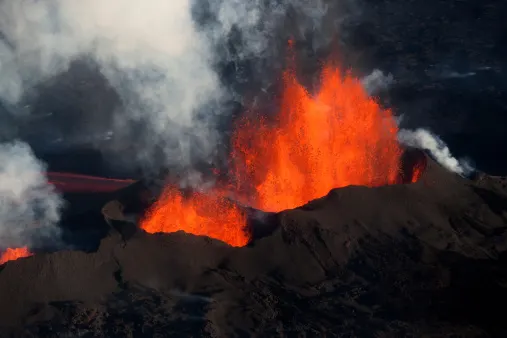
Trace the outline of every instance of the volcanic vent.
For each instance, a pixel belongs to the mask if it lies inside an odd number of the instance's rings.
[[[245,246],[252,237],[246,226],[247,218],[244,211],[236,202],[268,212],[276,212],[300,206],[312,200],[326,195],[331,189],[352,185],[359,185],[372,187],[404,182],[408,183],[416,181],[424,169],[420,162],[402,161],[403,150],[397,140],[398,127],[391,111],[383,108],[367,94],[360,81],[349,73],[344,73],[330,61],[324,66],[321,75],[320,87],[315,95],[310,94],[297,80],[294,63],[290,62],[291,66],[283,73],[283,90],[280,109],[276,116],[266,117],[263,112],[249,111],[235,123],[231,147],[229,173],[231,180],[227,186],[216,187],[205,193],[192,192],[185,196],[176,186],[167,186],[141,222],[141,228],[150,233],[183,231],[197,235],[203,235],[224,241],[233,246]],[[418,167],[401,169],[401,162]]]

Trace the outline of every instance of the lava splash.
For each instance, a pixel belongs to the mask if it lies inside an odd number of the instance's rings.
[[[20,258],[28,257],[33,255],[28,249],[27,247],[23,247],[19,248],[7,248],[4,253],[0,256],[0,265],[12,260],[16,260]]]
[[[390,110],[383,109],[367,94],[360,81],[349,74],[344,74],[330,63],[323,68],[320,90],[313,96],[297,81],[294,69],[290,69],[284,73],[284,90],[280,112],[272,122],[262,118],[262,114],[251,113],[238,121],[233,138],[233,150],[231,163],[235,180],[235,189],[249,197],[248,202],[258,208],[267,211],[279,211],[300,206],[311,200],[326,195],[331,189],[351,185],[377,186],[396,183],[399,177],[400,161],[402,151],[397,139],[397,124]]]
[[[228,199],[220,192],[205,193],[195,192],[189,192],[188,196],[184,196],[183,192],[177,188],[172,186],[167,186],[160,197],[150,209],[141,224],[141,228],[150,233],[165,232],[169,233],[182,230],[195,235],[203,235],[223,241],[233,246],[243,246],[248,243],[249,237],[245,229],[246,225],[246,216],[238,206]]]

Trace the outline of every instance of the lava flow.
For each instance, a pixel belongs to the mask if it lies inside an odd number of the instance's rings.
[[[278,211],[302,205],[313,199],[326,195],[331,189],[351,185],[377,186],[396,183],[398,178],[402,151],[397,140],[397,126],[391,111],[383,109],[367,94],[360,82],[349,74],[343,75],[340,70],[329,64],[323,68],[320,90],[313,96],[297,81],[294,70],[290,69],[284,73],[284,89],[280,113],[272,122],[253,114],[239,120],[233,138],[232,169],[236,181],[235,186],[237,190],[250,197],[249,203],[260,209],[267,211]]]
[[[419,161],[413,166],[412,170],[413,170],[411,179],[411,183],[415,183],[419,181],[425,169],[425,162],[421,161]]]
[[[55,186],[56,190],[66,193],[89,193],[112,192],[123,188],[135,182],[134,180],[126,179],[116,179],[91,176],[79,174],[55,172],[48,172],[47,175],[49,183]]]
[[[28,249],[27,247],[24,247],[20,248],[7,248],[4,253],[0,256],[0,265],[12,260],[15,260],[21,258],[28,257],[33,255]]]
[[[165,232],[175,232],[181,230],[196,235],[203,235],[223,241],[233,246],[243,246],[248,243],[249,237],[245,231],[246,221],[246,215],[240,210],[238,206],[226,198],[221,193],[203,194],[205,193],[192,192],[190,196],[183,196],[183,193],[176,188],[171,186],[167,186],[161,196],[150,209],[141,226],[144,230],[150,233]]]

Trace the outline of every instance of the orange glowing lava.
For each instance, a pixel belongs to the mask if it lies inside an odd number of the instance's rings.
[[[28,249],[27,247],[23,247],[21,248],[10,248],[6,249],[4,253],[0,256],[0,265],[12,260],[15,260],[21,258],[28,257],[33,255]]]
[[[181,230],[196,235],[203,235],[220,240],[234,246],[243,246],[248,243],[249,237],[245,230],[246,222],[246,215],[240,210],[238,206],[225,198],[223,194],[214,192],[209,194],[193,192],[190,196],[183,196],[182,192],[176,188],[171,186],[167,186],[159,199],[150,209],[141,225],[142,229],[150,233],[164,232],[169,233]]]
[[[323,67],[320,90],[313,96],[297,81],[293,67],[284,73],[284,90],[279,114],[271,121],[260,117],[266,115],[250,113],[238,121],[232,137],[232,152],[230,158],[230,173],[233,178],[232,191],[238,198],[247,200],[250,205],[265,211],[277,211],[300,206],[311,200],[326,195],[331,189],[351,185],[379,186],[398,182],[400,173],[400,162],[402,151],[397,140],[398,128],[391,111],[381,108],[365,91],[360,81],[334,67],[330,63]],[[141,227],[149,233],[183,231],[197,235],[204,235],[218,239],[235,246],[244,246],[249,240],[249,235],[245,233],[246,217],[236,205],[225,198],[223,193],[201,194],[195,193],[185,198],[177,188],[169,186],[147,214]]]
[[[329,63],[322,69],[320,90],[313,96],[297,81],[294,70],[290,69],[284,73],[284,90],[279,114],[274,121],[268,121],[253,113],[238,122],[233,137],[232,169],[236,179],[236,190],[255,196],[254,206],[265,211],[278,211],[302,205],[313,199],[326,195],[331,189],[351,185],[377,186],[395,183],[398,178],[402,151],[397,140],[397,126],[391,111],[383,109],[367,94],[359,80],[348,74],[343,74]]]

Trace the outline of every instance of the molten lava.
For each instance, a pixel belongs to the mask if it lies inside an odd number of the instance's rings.
[[[23,247],[21,248],[13,248],[15,249],[10,248],[6,249],[4,253],[0,256],[0,265],[12,260],[15,260],[21,258],[28,257],[33,255],[28,249],[27,247]]]
[[[165,232],[169,233],[181,230],[196,235],[203,235],[223,241],[233,246],[243,246],[248,243],[249,237],[245,230],[246,222],[246,216],[239,208],[239,207],[219,193],[208,194],[193,192],[189,196],[185,196],[176,187],[168,186],[154,205],[152,206],[141,225],[142,229],[150,233]]]
[[[236,180],[235,185],[237,190],[248,196],[254,196],[254,201],[250,198],[249,202],[258,208],[267,211],[278,211],[302,205],[313,199],[326,195],[331,189],[351,185],[377,186],[396,183],[398,176],[402,151],[397,140],[397,125],[390,110],[383,109],[367,94],[360,82],[349,74],[343,75],[338,69],[329,64],[324,67],[321,78],[321,86],[316,95],[312,95],[297,81],[294,70],[290,69],[284,73],[284,90],[280,112],[272,122],[253,114],[240,120],[233,136],[233,149],[231,165]]]
[[[426,167],[426,162],[422,160],[418,160],[413,166],[412,170],[411,183],[415,183],[419,181],[422,176],[424,171]]]
[[[315,95],[311,95],[297,80],[292,67],[284,73],[284,90],[279,114],[272,121],[262,118],[263,114],[251,114],[239,120],[233,133],[230,163],[230,175],[234,180],[231,192],[239,198],[247,200],[249,204],[265,211],[277,211],[302,205],[313,199],[326,195],[331,189],[351,185],[379,186],[398,182],[400,175],[400,160],[402,151],[397,140],[398,127],[390,110],[382,109],[366,92],[359,81],[329,64],[323,68],[321,87]],[[249,235],[245,232],[246,218],[237,205],[224,198],[224,193],[202,194],[194,193],[186,198],[177,188],[169,186],[149,211],[141,227],[149,233],[183,231],[197,235],[204,235],[218,239],[235,246],[244,246],[249,240]]]

